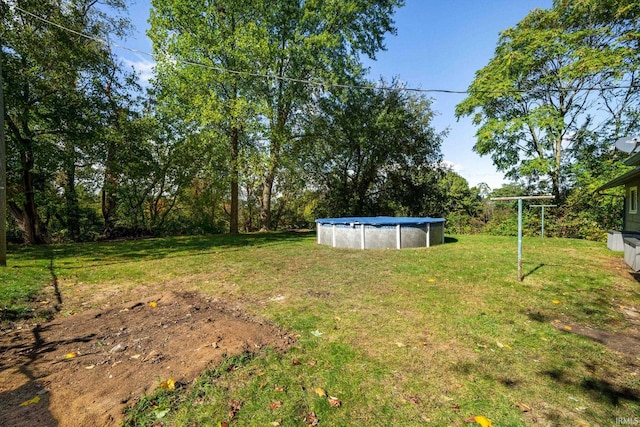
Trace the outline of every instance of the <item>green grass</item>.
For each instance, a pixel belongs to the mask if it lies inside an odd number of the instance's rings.
[[[626,325],[618,306],[640,306],[639,285],[624,268],[619,254],[608,252],[602,243],[574,240],[525,238],[523,270],[526,276],[522,283],[516,279],[516,239],[486,236],[456,236],[445,245],[421,249],[356,251],[318,246],[313,235],[276,233],[235,236],[188,237],[26,249],[9,248],[9,268],[0,271],[0,305],[7,307],[38,299],[38,293],[57,288],[63,301],[63,311],[101,305],[101,298],[126,297],[128,291],[145,285],[149,292],[170,289],[191,289],[241,304],[249,314],[265,318],[298,335],[298,344],[284,354],[266,350],[252,356],[242,355],[226,361],[236,369],[221,368],[204,374],[194,386],[147,397],[127,413],[129,425],[152,425],[159,420],[166,425],[215,426],[229,420],[230,405],[240,406],[234,415],[234,425],[304,425],[304,417],[313,411],[324,425],[466,425],[463,420],[474,415],[487,416],[497,426],[551,425],[612,425],[617,417],[636,417],[640,410],[640,361],[619,354],[592,340],[554,328],[553,320],[571,321],[589,327],[617,331]],[[320,387],[341,401],[341,407],[330,407],[327,398],[314,393]],[[525,404],[534,410],[524,413],[515,404]],[[271,410],[273,402],[281,402],[281,406]]]

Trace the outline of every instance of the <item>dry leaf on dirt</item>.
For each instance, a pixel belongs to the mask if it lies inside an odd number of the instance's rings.
[[[315,412],[311,412],[305,416],[305,422],[310,426],[316,426],[318,425],[320,421],[318,417],[316,416]]]
[[[36,396],[31,399],[23,402],[19,405],[22,406],[27,406],[38,403],[40,401],[40,397],[38,396]]]
[[[153,301],[151,303],[150,301],[148,305],[153,308],[156,307],[157,307],[157,302]]]
[[[523,412],[531,412],[532,410],[533,409],[529,406],[525,404],[520,402],[516,402],[515,405]]]
[[[341,401],[335,397],[331,396],[328,396],[328,401],[331,407],[340,407],[341,405]]]
[[[171,379],[168,379],[160,383],[160,388],[161,388],[172,391],[173,390],[175,390],[175,380]]]
[[[65,354],[64,358],[67,359],[72,359],[77,357],[78,355],[78,353],[76,352],[71,352],[66,354]]]

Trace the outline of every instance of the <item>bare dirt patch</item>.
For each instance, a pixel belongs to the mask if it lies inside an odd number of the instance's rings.
[[[295,341],[293,337],[266,322],[262,322],[222,303],[195,293],[165,293],[100,310],[91,310],[65,317],[59,317],[49,322],[0,333],[0,419],[3,426],[41,426],[118,425],[122,420],[122,410],[169,379],[181,384],[189,384],[205,369],[220,363],[224,356],[257,351],[270,345],[282,351]]]
[[[583,336],[589,338],[602,344],[613,350],[625,355],[632,363],[640,360],[640,309],[630,306],[619,306],[618,311],[624,316],[626,323],[625,327],[615,331],[610,331],[593,328],[575,323],[568,320],[556,320],[552,323],[558,330]]]

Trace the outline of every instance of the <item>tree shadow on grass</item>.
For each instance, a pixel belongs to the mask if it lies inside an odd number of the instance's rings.
[[[305,241],[315,236],[313,231],[297,232],[278,232],[243,234],[234,235],[228,234],[193,236],[183,236],[120,241],[110,241],[95,243],[87,243],[58,245],[24,248],[36,261],[43,258],[73,259],[66,262],[58,263],[58,268],[69,269],[82,269],[90,267],[110,265],[129,262],[137,260],[149,260],[195,256],[217,253],[221,251],[239,251],[249,248],[265,248]],[[87,262],[80,263],[72,258],[86,258]]]
[[[554,368],[540,372],[545,376],[560,384],[568,386],[577,386],[584,390],[593,400],[609,404],[615,406],[619,406],[625,401],[640,403],[640,391],[616,384],[609,380],[592,376],[585,378],[574,378],[570,371],[560,368]]]

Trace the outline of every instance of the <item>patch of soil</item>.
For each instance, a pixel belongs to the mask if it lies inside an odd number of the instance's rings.
[[[205,369],[220,363],[224,356],[256,351],[269,345],[283,351],[294,342],[294,338],[272,325],[247,316],[240,311],[230,309],[222,303],[195,293],[166,293],[101,310],[91,310],[19,330],[5,331],[0,334],[0,418],[2,426],[86,426],[117,425],[121,423],[123,409],[159,386],[161,382],[170,379],[182,384],[189,384]],[[37,403],[24,404],[36,397]]]
[[[632,362],[640,360],[640,310],[634,307],[620,306],[618,309],[625,318],[627,326],[623,329],[616,331],[610,331],[592,328],[569,321],[565,320],[562,321],[556,320],[552,322],[555,328],[564,332],[572,333],[589,338],[602,344],[613,350],[623,354]]]

